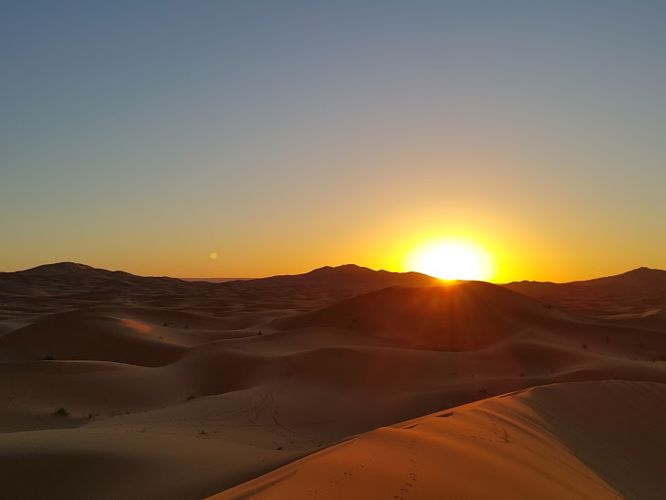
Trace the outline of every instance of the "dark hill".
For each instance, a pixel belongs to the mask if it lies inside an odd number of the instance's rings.
[[[630,314],[643,314],[657,311],[666,307],[666,271],[642,267],[621,274],[588,280],[565,283],[539,282],[527,281],[515,282],[503,285],[507,288],[569,310],[590,314],[607,315]]]
[[[560,312],[549,309],[540,302],[493,284],[481,282],[464,282],[455,285],[431,287],[392,287],[351,298],[319,310],[275,321],[273,325],[282,330],[315,327],[326,327],[344,329],[391,340],[405,346],[437,350],[461,351],[481,348],[528,329],[546,328],[565,320]]]

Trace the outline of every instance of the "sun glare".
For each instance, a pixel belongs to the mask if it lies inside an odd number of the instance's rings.
[[[483,248],[471,242],[462,240],[438,240],[426,244],[416,249],[408,258],[407,267],[411,270],[424,273],[445,280],[479,280],[488,281],[494,276],[495,272],[494,258]]]

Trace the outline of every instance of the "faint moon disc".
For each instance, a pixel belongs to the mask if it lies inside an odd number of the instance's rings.
[[[218,253],[216,252],[212,252],[209,254],[209,258],[212,260],[216,260],[218,257]]]

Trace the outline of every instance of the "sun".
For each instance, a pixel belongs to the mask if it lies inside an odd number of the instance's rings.
[[[491,254],[482,247],[469,241],[457,239],[434,240],[417,248],[410,254],[407,260],[408,269],[426,274],[445,280],[476,280],[487,281],[493,278],[495,270],[494,260]]]

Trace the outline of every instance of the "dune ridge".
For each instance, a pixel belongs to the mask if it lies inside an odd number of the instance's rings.
[[[212,497],[216,499],[267,498],[305,499],[310,498],[488,498],[634,498],[659,499],[666,487],[666,479],[661,472],[666,439],[663,429],[663,416],[666,412],[666,385],[643,382],[604,381],[546,385],[480,401],[363,434]],[[640,456],[641,467],[628,467],[627,459]]]

